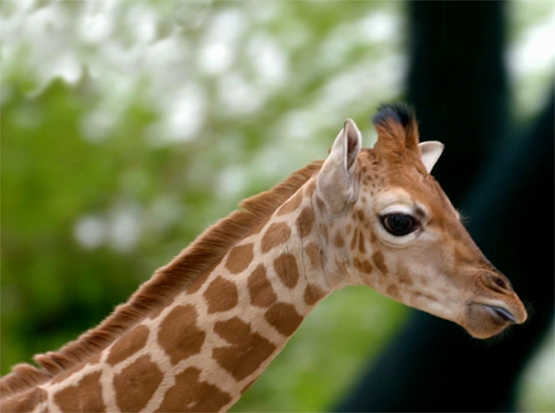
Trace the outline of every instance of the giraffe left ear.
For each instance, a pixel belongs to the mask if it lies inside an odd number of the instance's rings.
[[[419,149],[421,154],[421,159],[428,173],[430,173],[432,169],[441,155],[444,149],[444,144],[438,141],[426,141],[418,144]]]
[[[362,141],[361,134],[355,122],[351,119],[347,119],[342,129],[335,140],[328,157],[324,163],[317,179],[317,189],[319,194],[326,204],[335,212],[339,212],[345,208],[349,203],[355,202],[358,196],[358,183],[354,177],[354,173],[356,168],[356,161],[362,145]]]

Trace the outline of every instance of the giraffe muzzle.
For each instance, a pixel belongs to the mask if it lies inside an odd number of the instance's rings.
[[[464,319],[460,323],[473,337],[483,339],[491,337],[499,333],[506,328],[512,325],[521,324],[527,319],[527,312],[519,301],[513,305],[499,300],[481,300],[477,302],[469,302],[466,306]]]

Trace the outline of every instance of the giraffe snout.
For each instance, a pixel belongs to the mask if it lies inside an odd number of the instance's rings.
[[[465,305],[464,318],[461,323],[471,335],[477,338],[488,338],[500,332],[510,325],[520,324],[527,320],[527,312],[523,304],[520,299],[514,291],[512,285],[505,276],[494,269],[481,270],[476,276],[474,293]]]
[[[527,318],[527,312],[522,302],[515,292],[508,278],[502,274],[496,271],[488,271],[480,274],[481,287],[485,289],[485,296],[489,298],[493,298],[495,303],[497,300],[505,305],[497,305],[494,303],[489,303],[490,312],[501,320],[514,324],[522,324]]]

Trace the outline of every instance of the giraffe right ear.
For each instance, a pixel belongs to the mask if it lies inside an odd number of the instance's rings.
[[[426,141],[418,144],[419,149],[421,154],[421,159],[428,173],[430,173],[433,167],[443,152],[444,146],[441,142],[435,141]]]
[[[354,175],[356,167],[356,161],[362,145],[362,141],[361,134],[355,122],[351,119],[347,119],[342,129],[335,140],[329,154],[320,171],[317,178],[317,187],[318,193],[324,202],[330,207],[333,212],[339,212],[343,210],[350,204],[355,202],[358,198],[359,184]]]

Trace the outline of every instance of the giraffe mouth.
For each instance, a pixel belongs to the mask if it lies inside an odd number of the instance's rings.
[[[496,306],[484,305],[484,306],[489,312],[492,316],[500,320],[509,323],[514,324],[518,323],[514,315],[510,312],[504,308]]]

